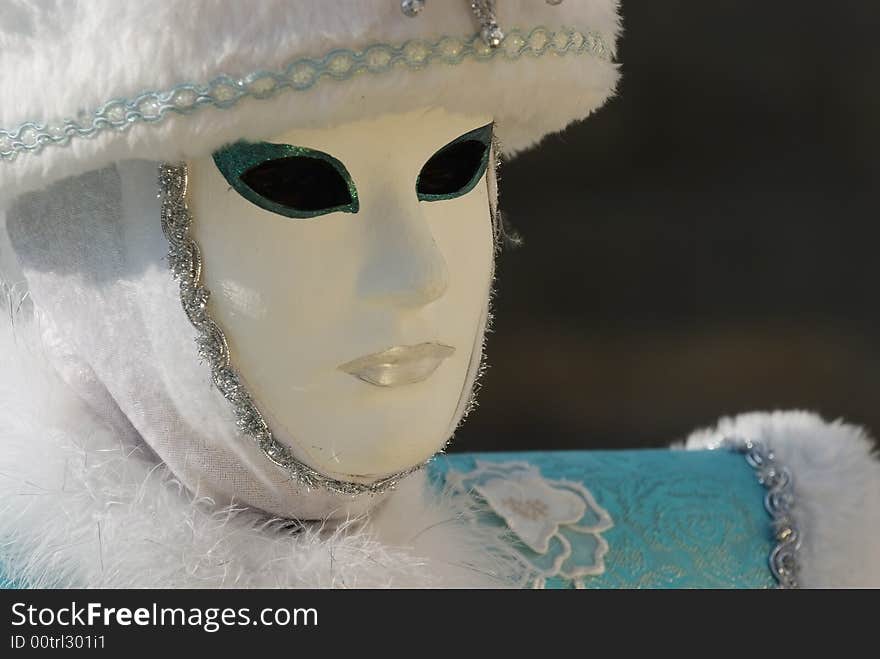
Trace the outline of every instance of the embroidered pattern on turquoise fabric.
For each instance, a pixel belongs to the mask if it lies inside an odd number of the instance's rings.
[[[320,58],[299,58],[279,71],[258,71],[239,78],[221,75],[206,84],[184,83],[166,90],[146,91],[130,99],[118,98],[108,101],[92,112],[84,112],[76,118],[50,124],[28,121],[15,128],[0,130],[0,159],[12,162],[19,153],[38,152],[48,146],[63,146],[75,138],[90,138],[109,130],[124,130],[135,124],[160,122],[171,113],[188,114],[207,106],[223,109],[231,108],[244,98],[268,99],[285,90],[299,91],[308,90],[325,77],[341,81],[362,73],[379,74],[401,65],[409,69],[420,69],[435,63],[454,65],[466,60],[488,61],[498,57],[513,60],[526,56],[585,54],[609,61],[613,55],[599,34],[564,28],[554,31],[541,26],[528,31],[511,30],[498,48],[490,48],[478,35],[462,38],[446,36],[436,41],[410,40],[400,45],[374,44],[360,51],[337,49]]]
[[[582,589],[585,577],[601,575],[605,570],[604,556],[609,552],[609,543],[602,535],[615,525],[608,511],[598,504],[591,491],[578,480],[545,478],[538,467],[526,461],[493,462],[476,459],[474,469],[465,472],[451,469],[445,474],[445,481],[450,490],[459,494],[475,493],[489,508],[473,517],[472,522],[481,525],[506,525],[518,539],[515,548],[518,558],[531,573],[529,587],[544,588],[548,580],[559,579]]]
[[[556,451],[525,453],[457,454],[438,456],[429,466],[430,475],[442,483],[450,470],[466,472],[475,468],[476,461],[528,461],[547,479],[587,483],[598,504],[610,513],[615,525],[602,534],[610,547],[604,558],[605,572],[582,579],[585,588],[772,588],[777,585],[766,559],[776,543],[763,504],[765,491],[742,455],[727,451],[619,450],[611,451]],[[573,588],[573,581],[558,576],[546,579],[547,588]],[[591,547],[577,544],[574,551],[589,551]],[[589,536],[570,536],[574,539],[590,541]]]
[[[351,176],[343,163],[329,154],[313,149],[291,145],[260,142],[253,143],[241,141],[229,145],[213,153],[213,159],[220,172],[231,186],[248,201],[266,210],[295,219],[308,219],[334,212],[358,213],[359,207],[358,193]],[[268,161],[292,157],[303,157],[320,160],[330,165],[344,182],[349,194],[349,203],[315,210],[298,209],[272,201],[249,186],[242,178],[247,171]]]
[[[462,196],[473,189],[486,172],[493,135],[493,124],[489,124],[465,133],[440,149],[429,159],[423,167],[416,181],[416,189],[419,200],[431,202],[452,199]],[[466,184],[456,190],[446,193],[436,194],[421,192],[419,190],[425,168],[435,158],[447,150],[465,142],[478,142],[483,144],[483,152],[479,164]]]

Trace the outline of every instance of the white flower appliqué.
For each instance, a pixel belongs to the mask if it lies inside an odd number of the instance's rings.
[[[549,577],[558,577],[571,582],[576,587],[584,587],[583,578],[604,573],[604,557],[610,547],[601,534],[614,525],[609,513],[597,503],[591,492],[583,484],[571,481],[545,479],[538,468],[526,462],[506,462],[496,463],[477,460],[475,469],[469,472],[450,470],[446,476],[446,484],[455,492],[477,494],[489,508],[474,523],[504,523],[521,542],[516,548],[521,558],[535,572],[534,587],[543,587]]]

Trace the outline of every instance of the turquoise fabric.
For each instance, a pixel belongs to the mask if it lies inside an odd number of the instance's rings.
[[[725,451],[679,451],[665,450],[592,451],[470,454],[444,455],[434,460],[430,467],[433,477],[441,481],[448,470],[470,471],[477,461],[526,461],[538,467],[545,478],[574,480],[585,485],[614,519],[614,526],[602,534],[609,544],[604,574],[583,579],[587,588],[767,588],[776,585],[767,563],[773,543],[769,516],[763,506],[764,490],[742,455]],[[548,580],[547,587],[566,588],[573,585],[557,578]],[[587,543],[591,536],[582,536]]]
[[[545,478],[573,480],[584,484],[613,518],[614,526],[602,534],[609,544],[604,574],[585,578],[584,585],[589,588],[767,588],[775,585],[767,563],[773,543],[768,516],[763,506],[764,491],[742,455],[723,451],[623,450],[439,455],[428,467],[433,478],[441,483],[448,470],[470,471],[477,461],[526,461],[538,467]],[[551,578],[546,586],[565,589],[573,584]],[[0,569],[0,588],[17,587]]]

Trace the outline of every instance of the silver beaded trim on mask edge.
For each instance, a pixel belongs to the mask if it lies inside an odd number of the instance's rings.
[[[186,203],[187,165],[162,163],[159,168],[159,178],[162,229],[169,243],[168,260],[173,277],[179,282],[180,297],[185,313],[198,332],[196,340],[199,356],[210,365],[213,383],[233,408],[238,429],[255,442],[269,460],[286,471],[292,478],[308,490],[319,489],[343,495],[379,494],[394,488],[403,478],[425,466],[426,462],[368,484],[339,480],[326,476],[297,460],[286,447],[277,441],[230,361],[230,352],[224,332],[210,316],[207,309],[210,292],[201,282],[202,258],[199,247],[190,234],[192,217]]]
[[[765,507],[772,519],[771,524],[776,542],[769,556],[769,566],[779,588],[790,589],[799,587],[799,565],[798,554],[801,542],[798,527],[792,512],[795,501],[793,478],[789,470],[777,462],[775,454],[761,442],[737,437],[727,437],[720,443],[720,448],[737,452],[743,454],[748,463],[755,471],[759,482],[767,490],[764,500]]]

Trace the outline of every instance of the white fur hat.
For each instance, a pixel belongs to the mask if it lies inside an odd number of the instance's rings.
[[[497,21],[506,36],[496,49],[485,45],[469,0],[432,0],[415,18],[403,15],[400,0],[186,0],[153,0],[149,2],[4,0],[0,13],[0,89],[4,90],[0,113],[0,202],[63,178],[128,158],[171,160],[199,157],[236,138],[263,139],[296,126],[326,125],[375,114],[433,106],[494,115],[503,151],[509,155],[532,145],[544,136],[588,115],[611,95],[618,77],[613,52],[619,28],[617,0],[502,0],[497,3]]]

